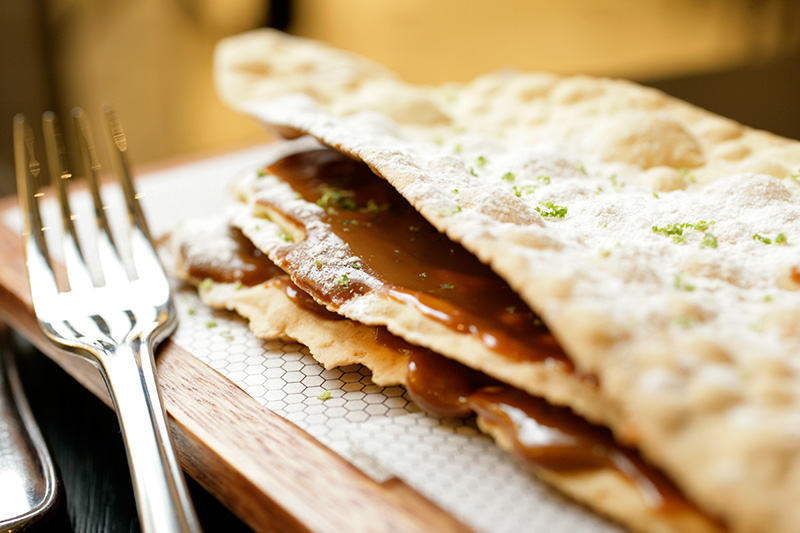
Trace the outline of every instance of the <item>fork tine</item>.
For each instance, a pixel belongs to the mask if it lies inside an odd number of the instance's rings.
[[[118,116],[112,106],[104,106],[111,159],[117,176],[122,186],[129,215],[132,226],[139,228],[152,243],[151,235],[139,201],[140,196],[136,191],[132,179],[127,159],[127,140]]]
[[[128,281],[129,277],[113,238],[105,212],[105,208],[100,194],[97,175],[100,168],[94,147],[90,126],[83,111],[78,107],[73,112],[74,127],[80,154],[94,203],[94,207],[97,224],[97,247],[100,258],[102,274],[105,284],[118,283]]]
[[[166,282],[166,276],[155,251],[151,234],[139,200],[141,196],[136,192],[127,158],[127,139],[118,116],[114,109],[106,104],[104,111],[106,120],[108,143],[112,164],[123,191],[130,221],[132,254],[134,260],[137,276],[141,279],[163,278]]]
[[[43,115],[43,127],[48,165],[51,175],[52,186],[58,196],[62,215],[62,225],[64,232],[62,241],[65,262],[70,288],[72,290],[90,287],[94,285],[89,268],[86,263],[74,223],[74,216],[72,215],[66,189],[66,181],[72,178],[73,174],[66,167],[66,151],[57,118],[53,112],[48,112]]]
[[[37,198],[41,195],[37,191],[36,181],[41,170],[40,163],[35,159],[33,130],[23,115],[15,115],[14,120],[14,146],[19,203],[22,211],[23,219],[23,238],[31,288],[32,301],[36,307],[43,300],[57,295],[59,291],[55,275],[51,263],[44,234],[46,229],[43,225]]]

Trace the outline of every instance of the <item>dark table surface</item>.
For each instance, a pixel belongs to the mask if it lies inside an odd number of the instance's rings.
[[[123,442],[114,412],[101,401],[85,389],[51,360],[15,334],[14,342],[20,376],[32,410],[56,465],[61,491],[60,500],[55,509],[42,522],[25,531],[93,533],[136,532],[140,530]],[[191,478],[187,478],[187,483],[203,529],[207,532],[223,531],[232,533],[252,531]]]

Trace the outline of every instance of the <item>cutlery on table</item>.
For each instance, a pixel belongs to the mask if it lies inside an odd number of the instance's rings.
[[[46,238],[49,228],[43,224],[38,201],[45,194],[37,188],[37,179],[43,168],[34,155],[33,130],[24,117],[19,115],[14,118],[14,141],[19,200],[23,215],[23,237],[33,305],[40,327],[48,341],[60,349],[85,358],[95,365],[103,376],[115,407],[125,443],[141,526],[144,531],[199,531],[200,527],[170,440],[166,417],[157,386],[153,353],[155,346],[173,332],[177,323],[168,280],[157,255],[129,173],[126,157],[127,141],[115,112],[106,108],[105,115],[111,156],[127,207],[129,255],[119,244],[124,241],[111,233],[98,183],[98,162],[88,121],[83,112],[76,108],[73,117],[76,140],[94,206],[94,239],[96,253],[88,254],[87,237],[79,238],[66,187],[74,175],[68,170],[66,152],[56,117],[51,113],[44,114],[43,123],[47,160],[52,182],[52,191],[61,207],[63,267],[51,259]]]
[[[37,522],[55,507],[58,491],[58,485],[55,469],[44,441],[28,405],[17,371],[7,326],[0,324],[0,531],[20,531]]]

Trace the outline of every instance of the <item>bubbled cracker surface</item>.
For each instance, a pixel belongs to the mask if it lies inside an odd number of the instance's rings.
[[[303,69],[286,68],[270,77],[275,45],[281,47],[281,61],[290,65],[297,46],[308,52],[309,43],[267,32],[247,34],[223,42],[218,50],[218,82],[226,101],[269,124],[311,134],[323,142],[364,160],[397,188],[431,222],[488,263],[516,289],[550,326],[580,370],[598,374],[603,395],[613,405],[611,425],[619,437],[634,443],[704,507],[741,531],[796,531],[800,525],[800,361],[800,272],[800,153],[800,143],[750,129],[634,84],[614,80],[534,74],[491,74],[468,83],[431,88],[410,86],[381,71],[324,47],[312,70],[321,77],[329,54],[336,56],[336,79],[348,78],[355,89],[335,82],[327,89]],[[244,74],[236,54],[242,48],[264,65],[265,75]],[[702,229],[685,229],[680,243],[652,229],[680,223]],[[550,205],[568,208],[564,217],[543,217]]]

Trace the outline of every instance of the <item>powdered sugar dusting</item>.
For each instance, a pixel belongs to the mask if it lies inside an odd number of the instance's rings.
[[[738,396],[718,384],[690,348],[677,352],[682,338],[714,339],[714,349],[723,352],[733,369],[758,352],[783,353],[798,347],[799,341],[771,329],[767,316],[772,309],[800,309],[800,293],[783,289],[781,280],[797,261],[800,236],[798,189],[770,175],[740,174],[705,185],[686,171],[686,188],[664,192],[644,187],[637,166],[603,161],[591,153],[562,152],[491,140],[477,142],[475,133],[455,135],[441,144],[409,128],[387,128],[387,122],[357,115],[334,119],[319,112],[293,114],[282,105],[251,109],[263,118],[312,132],[324,142],[362,158],[397,187],[429,220],[488,262],[540,312],[568,347],[582,343],[564,336],[566,330],[577,339],[581,332],[568,318],[576,304],[603,321],[589,330],[606,323],[624,332],[625,344],[599,360],[596,351],[572,350],[570,354],[583,369],[600,375],[604,393],[623,402],[637,426],[639,445],[679,479],[685,457],[679,447],[665,450],[672,405],[694,402],[692,420],[704,420],[722,407],[735,414],[738,405],[764,397],[764,389],[746,380]],[[539,280],[564,280],[567,299],[547,297]],[[677,389],[652,386],[653,371],[663,372],[681,385]],[[655,339],[667,350],[654,369],[652,359],[644,356]],[[719,423],[697,424],[696,440],[703,440]],[[483,243],[488,241],[501,244],[491,254]],[[720,478],[704,483],[719,491]],[[645,412],[665,414],[644,420]],[[701,391],[685,397],[679,390]],[[741,450],[758,445],[748,441]]]
[[[210,266],[216,266],[222,268],[232,264],[236,264],[236,243],[228,235],[226,222],[228,216],[221,213],[215,213],[201,224],[193,223],[181,223],[174,228],[172,241],[182,243],[184,255],[192,260],[199,261]],[[235,273],[236,278],[241,273]]]
[[[623,82],[538,75],[487,76],[470,84],[428,90],[428,96],[450,120],[429,123],[376,113],[374,94],[369,111],[360,113],[350,99],[346,116],[333,114],[307,96],[297,95],[235,104],[266,123],[292,127],[362,160],[391,182],[425,217],[494,268],[544,318],[580,369],[598,375],[603,395],[619,407],[608,422],[620,436],[634,442],[700,503],[742,530],[795,531],[800,520],[800,432],[785,430],[800,427],[800,228],[800,186],[796,174],[800,164],[799,143],[752,131],[656,92]]]

